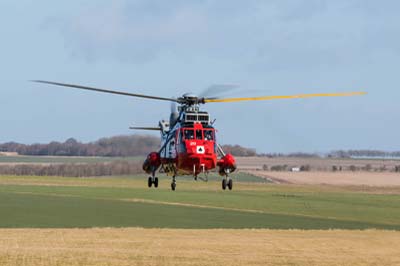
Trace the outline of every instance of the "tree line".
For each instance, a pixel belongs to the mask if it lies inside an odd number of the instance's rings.
[[[262,153],[257,156],[264,157],[274,158],[279,157],[286,157],[307,158],[325,158],[323,157],[332,158],[396,158],[400,157],[400,151],[392,151],[392,152],[376,150],[337,150],[326,153],[308,153],[304,152],[284,153]]]
[[[83,143],[71,137],[64,142],[58,142],[54,141],[46,144],[24,144],[11,142],[0,144],[0,152],[15,152],[21,155],[44,156],[89,156],[112,157],[122,157],[145,156],[150,152],[159,150],[160,146],[160,140],[158,137],[146,135],[128,135],[124,136],[117,136],[106,138],[102,138],[93,142]],[[258,154],[255,149],[243,147],[239,145],[223,145],[222,147],[226,153],[230,153],[236,156],[257,156],[274,158],[275,157],[319,158],[325,157],[334,158],[351,158],[358,157],[381,158],[400,157],[400,151],[395,151],[391,152],[376,150],[338,150],[323,154],[299,152],[289,153],[264,153]]]
[[[93,156],[116,157],[141,156],[146,155],[152,151],[159,149],[160,139],[153,136],[133,135],[128,136],[116,136],[108,138],[103,138],[93,142],[85,143],[80,142],[73,138],[68,139],[64,142],[56,142],[54,141],[47,144],[32,144],[30,145],[12,142],[0,144],[0,151],[7,152],[15,152],[21,155],[52,156]]]
[[[336,150],[338,151],[333,151],[328,154],[328,157],[341,158],[350,158],[361,157],[378,158],[382,158],[389,157],[387,158],[394,157],[400,157],[400,151],[392,151],[392,152],[377,150]]]
[[[322,158],[322,156],[316,153],[315,153],[295,152],[293,153],[262,153],[257,155],[257,156],[262,157],[275,158],[280,157],[284,157],[301,158]]]
[[[222,148],[223,149],[225,153],[229,153],[235,156],[240,156],[244,157],[253,156],[257,156],[257,153],[255,149],[250,148],[246,148],[239,145],[223,145]]]
[[[112,161],[114,162],[99,163],[79,164],[75,163],[71,164],[10,164],[0,165],[0,175],[34,176],[53,176],[76,177],[99,176],[114,176],[129,175],[142,174],[143,172],[141,162],[133,161]]]
[[[0,152],[15,152],[20,155],[39,156],[88,156],[111,157],[122,157],[145,156],[151,152],[159,150],[160,146],[160,140],[158,137],[146,135],[128,135],[126,136],[117,136],[106,138],[102,138],[94,142],[84,143],[80,142],[73,138],[69,138],[64,142],[58,142],[54,141],[46,144],[30,144],[32,145],[11,142],[0,144]],[[247,148],[237,145],[222,145],[223,148],[226,153],[230,153],[236,156],[256,156],[257,154],[255,149]]]

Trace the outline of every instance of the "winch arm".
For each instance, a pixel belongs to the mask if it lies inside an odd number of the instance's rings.
[[[220,144],[217,144],[217,148],[218,152],[221,157],[225,157],[226,154],[225,153],[222,148]]]

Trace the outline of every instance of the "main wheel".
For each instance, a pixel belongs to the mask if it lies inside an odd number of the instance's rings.
[[[222,189],[225,190],[227,185],[227,183],[225,177],[222,181]]]
[[[176,183],[174,182],[172,183],[171,184],[171,188],[174,192],[176,188]]]
[[[158,187],[158,183],[159,183],[158,177],[155,177],[154,183],[154,187],[157,188]]]
[[[153,182],[152,181],[152,177],[149,177],[148,180],[148,187],[150,188],[151,187]]]
[[[227,185],[230,191],[231,189],[232,191],[233,185],[233,180],[231,179],[230,178]]]

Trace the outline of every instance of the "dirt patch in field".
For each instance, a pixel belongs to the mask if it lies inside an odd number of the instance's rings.
[[[355,186],[400,186],[400,173],[386,173],[364,172],[281,172],[259,171],[245,171],[254,175],[272,180],[278,183],[303,184],[310,185],[320,185]]]
[[[341,167],[346,170],[351,166],[358,168],[362,168],[368,165],[370,168],[377,169],[383,168],[389,171],[400,165],[400,160],[390,159],[371,159],[329,158],[311,158],[289,157],[277,157],[273,158],[263,157],[237,157],[237,162],[239,169],[244,170],[262,170],[264,166],[271,168],[272,166],[281,165],[287,165],[289,168],[294,167],[309,166],[315,171],[332,171],[332,166]]]
[[[20,155],[16,152],[0,152],[0,156],[17,156]]]
[[[0,229],[0,265],[9,266],[86,265],[202,265],[333,265],[400,265],[400,232],[370,230],[366,231],[349,231],[343,230],[321,231],[310,231],[290,230],[286,231],[264,230],[187,230],[125,228],[121,229]]]

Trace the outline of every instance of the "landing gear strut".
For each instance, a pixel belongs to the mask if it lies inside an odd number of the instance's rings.
[[[176,188],[176,179],[174,175],[172,178],[171,188],[174,192]]]
[[[232,190],[233,186],[233,181],[229,176],[229,171],[230,173],[229,169],[226,169],[225,172],[225,176],[222,181],[222,189],[225,190],[228,186],[229,190]]]

